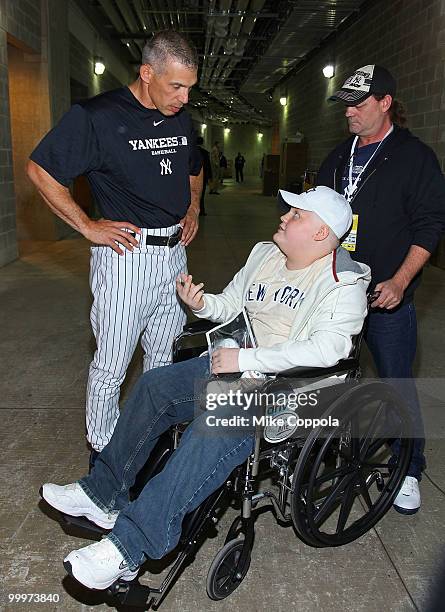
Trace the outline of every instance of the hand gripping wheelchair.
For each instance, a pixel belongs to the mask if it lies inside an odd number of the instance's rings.
[[[241,584],[249,569],[254,536],[255,508],[266,499],[278,522],[285,527],[291,527],[303,542],[314,547],[340,546],[359,538],[374,526],[390,508],[408,468],[412,447],[412,425],[403,401],[392,386],[380,381],[362,382],[360,378],[359,356],[362,332],[354,340],[351,356],[328,368],[296,367],[265,381],[261,391],[273,397],[283,393],[288,397],[297,390],[317,389],[317,406],[297,407],[296,412],[303,422],[305,417],[318,418],[317,425],[309,430],[295,425],[295,411],[279,408],[278,416],[293,414],[294,420],[278,419],[275,405],[265,404],[263,414],[270,417],[256,425],[254,449],[246,462],[235,469],[225,483],[184,519],[181,538],[175,560],[159,588],[152,588],[135,580],[131,582],[119,580],[107,590],[117,604],[147,610],[157,608],[184,566],[192,561],[197,548],[205,536],[218,522],[224,502],[233,497],[239,502],[240,513],[230,527],[223,546],[212,561],[207,578],[207,593],[212,600],[223,600]],[[132,493],[134,499],[150,478],[162,470],[168,458],[177,446],[180,436],[186,425],[180,425],[161,436],[146,465],[139,474]],[[207,321],[195,321],[186,325],[173,344],[174,361],[181,361],[202,353],[203,347],[183,346],[215,325]],[[79,527],[94,535],[107,533],[86,519],[62,515],[65,523]],[[259,475],[273,477],[268,490],[258,490]],[[396,457],[390,452],[391,445],[396,439],[400,440],[400,449]]]

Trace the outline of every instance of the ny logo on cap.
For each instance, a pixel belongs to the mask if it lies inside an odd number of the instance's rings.
[[[347,88],[354,89],[362,91],[369,92],[370,87],[373,76],[374,68],[373,64],[362,68],[358,70],[350,77],[344,82],[343,88]]]

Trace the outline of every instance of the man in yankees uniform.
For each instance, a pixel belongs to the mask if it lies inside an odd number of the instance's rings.
[[[110,441],[119,413],[118,404],[120,387],[140,336],[144,354],[144,371],[170,363],[172,340],[185,323],[185,313],[177,298],[174,279],[186,270],[186,247],[197,234],[202,181],[201,158],[196,145],[191,119],[183,108],[197,79],[197,53],[181,34],[168,30],[156,34],[144,46],[139,76],[131,85],[101,94],[85,102],[75,104],[43,139],[30,156],[28,175],[52,211],[92,242],[90,283],[94,299],[91,312],[91,321],[97,347],[89,372],[86,408],[87,438],[92,448],[91,461]],[[73,199],[68,188],[71,181],[79,175],[86,175],[103,218],[97,221],[89,218]]]

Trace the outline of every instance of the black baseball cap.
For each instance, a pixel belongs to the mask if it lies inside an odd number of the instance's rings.
[[[368,65],[357,69],[351,76],[346,79],[341,89],[328,99],[342,102],[348,106],[355,106],[362,102],[372,95],[377,94],[384,95],[388,94],[394,97],[396,90],[396,83],[394,78],[386,68],[376,65]]]

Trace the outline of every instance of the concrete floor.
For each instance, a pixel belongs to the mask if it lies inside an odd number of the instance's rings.
[[[89,328],[88,243],[75,235],[66,241],[28,245],[21,259],[0,270],[2,315],[0,389],[2,467],[0,477],[0,507],[2,610],[108,610],[113,606],[99,593],[91,595],[66,577],[61,561],[69,551],[82,545],[83,540],[65,534],[50,512],[39,502],[39,485],[46,481],[69,483],[86,473],[88,456],[84,440],[84,398],[87,369],[94,346]],[[416,367],[429,436],[426,449],[428,469],[422,484],[423,509],[416,516],[404,517],[391,510],[377,526],[358,541],[337,549],[313,549],[300,542],[291,531],[277,525],[271,513],[260,514],[256,526],[256,538],[249,574],[236,592],[224,603],[213,602],[206,597],[205,582],[210,561],[225,539],[224,526],[216,539],[206,540],[192,565],[187,568],[162,605],[166,612],[233,610],[278,612],[294,608],[302,612],[347,611],[391,611],[425,610],[436,571],[445,548],[445,483],[444,340],[445,272],[429,266],[417,298],[419,322],[419,349]],[[204,280],[208,291],[220,291],[244,261],[253,243],[270,237],[278,222],[274,199],[260,195],[259,181],[250,180],[242,186],[229,181],[221,195],[207,195],[208,216],[202,219],[200,234],[189,249],[189,267],[196,280]],[[57,593],[60,603],[8,603],[8,594]],[[140,353],[131,367],[124,394],[140,372]],[[228,525],[235,513],[231,509],[223,518],[222,525]],[[363,356],[368,373],[372,371],[365,349]]]

